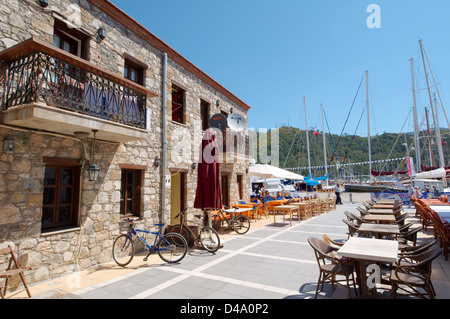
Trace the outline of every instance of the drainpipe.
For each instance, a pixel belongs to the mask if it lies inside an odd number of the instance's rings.
[[[163,139],[162,162],[161,193],[161,223],[165,223],[166,199],[166,177],[167,155],[167,137],[166,114],[167,90],[167,54],[163,52],[163,66],[162,83],[163,87],[162,106],[162,121],[163,131],[162,135]],[[164,228],[162,231],[164,232]]]

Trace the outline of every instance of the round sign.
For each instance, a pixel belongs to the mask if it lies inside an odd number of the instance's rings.
[[[212,128],[217,128],[223,131],[226,129],[228,124],[227,119],[223,114],[217,113],[219,114],[214,114],[210,119],[210,124]]]

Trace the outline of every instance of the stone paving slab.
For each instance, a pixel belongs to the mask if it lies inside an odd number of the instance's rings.
[[[224,247],[214,254],[199,250],[190,251],[180,264],[167,264],[161,261],[157,255],[153,255],[146,264],[141,261],[144,256],[137,256],[126,270],[112,263],[81,273],[83,288],[75,289],[67,289],[67,298],[100,299],[224,299],[254,300],[259,299],[313,299],[319,274],[317,263],[312,249],[306,240],[311,236],[320,237],[325,233],[335,240],[346,240],[348,229],[343,223],[345,209],[357,214],[356,208],[359,204],[338,205],[337,210],[300,222],[294,220],[291,228],[288,220],[275,223],[267,221],[266,225],[243,235],[231,234],[220,236],[225,242]],[[450,263],[441,256],[433,266],[433,284],[437,293],[437,298],[450,298]],[[320,299],[348,298],[346,288],[331,289],[331,285],[325,285],[324,290],[319,295]],[[64,278],[52,283],[56,286],[49,292],[43,292],[34,298],[62,298]],[[413,209],[406,209],[412,221],[416,221]],[[389,298],[389,291],[385,290],[378,295],[382,298]],[[430,238],[432,234],[428,230],[419,240]],[[37,287],[30,287],[33,293]]]

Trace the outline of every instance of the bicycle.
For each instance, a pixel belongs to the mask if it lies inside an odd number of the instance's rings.
[[[158,252],[159,257],[164,261],[170,263],[176,263],[182,260],[185,256],[187,252],[187,242],[180,234],[172,233],[174,232],[161,235],[164,224],[154,224],[160,228],[158,232],[154,232],[146,230],[138,229],[134,228],[134,224],[138,221],[144,219],[143,217],[136,219],[126,218],[121,222],[128,223],[128,231],[122,231],[120,235],[114,240],[112,252],[114,261],[119,265],[123,267],[127,266],[133,259],[135,252],[135,242],[136,238],[141,241],[149,252],[143,261],[147,261],[148,257],[154,252]],[[153,245],[150,245],[139,233],[156,235]]]
[[[183,236],[187,241],[189,243],[191,239],[194,239],[194,244],[200,244],[203,248],[209,252],[213,253],[217,251],[220,247],[220,238],[216,230],[208,226],[202,226],[200,220],[203,217],[200,215],[194,215],[194,217],[198,219],[199,230],[196,235],[190,228],[187,223],[185,216],[185,211],[188,209],[184,209],[174,218],[176,219],[180,217],[180,223],[172,227],[171,232],[177,233]]]
[[[218,229],[224,221],[228,224],[228,228],[234,231],[239,234],[243,234],[247,233],[250,228],[250,220],[247,216],[240,214],[236,214],[236,212],[229,214],[225,215],[226,212],[222,209],[219,209],[217,213],[212,216],[213,228]],[[238,208],[234,209],[237,210]]]

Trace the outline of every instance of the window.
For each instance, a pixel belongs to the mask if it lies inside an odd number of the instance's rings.
[[[80,168],[77,160],[55,159],[44,159],[46,162],[44,181],[44,185],[42,215],[42,231],[45,232],[78,226],[79,203],[80,175]]]
[[[222,132],[223,136],[223,143],[222,150],[224,153],[227,152],[227,133],[226,129]],[[221,111],[221,114],[225,116],[227,119],[228,117],[228,113],[224,111]]]
[[[89,37],[84,33],[76,29],[67,27],[67,24],[59,20],[55,19],[53,41],[53,45],[65,51],[80,57],[87,60],[87,55],[88,41]]]
[[[145,79],[145,72],[148,68],[148,66],[137,59],[126,53],[124,55],[125,59],[124,68],[124,77],[128,79],[141,85],[144,85]]]
[[[222,198],[222,202],[224,206],[230,206],[229,187],[230,186],[229,181],[229,177],[231,177],[227,174],[222,174],[221,177],[221,184]]]
[[[202,123],[202,130],[205,131],[210,127],[210,104],[202,100],[200,102],[200,107]]]
[[[179,123],[183,123],[184,125],[184,121],[185,99],[185,91],[175,85],[172,85],[172,120]]]
[[[120,209],[120,214],[124,216],[140,216],[141,210],[141,190],[142,170],[126,169],[122,169],[121,184]]]

